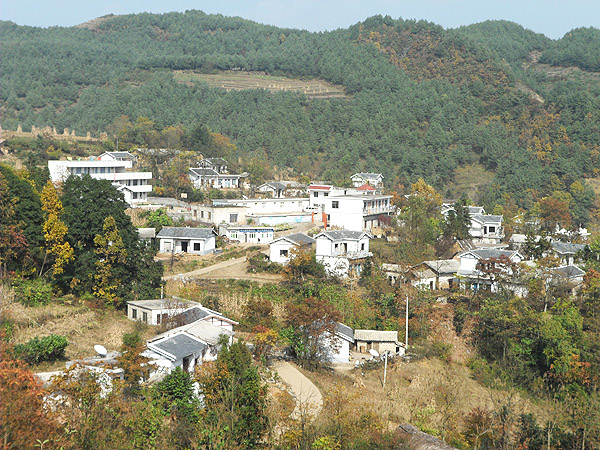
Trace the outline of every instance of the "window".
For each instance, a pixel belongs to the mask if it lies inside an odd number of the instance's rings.
[[[238,220],[238,214],[230,214],[230,223],[236,223]]]
[[[328,197],[329,195],[330,194],[326,192],[325,194],[324,192],[324,197]]]
[[[193,242],[193,247],[194,251],[199,251],[201,250],[200,245],[200,243],[196,243],[198,242],[194,243]]]
[[[339,208],[339,201],[332,201],[332,208],[336,208],[335,209]]]
[[[285,257],[289,256],[288,255],[288,250],[280,250],[280,256]]]
[[[361,251],[364,251],[365,249],[365,243],[361,243]]]
[[[132,198],[135,199],[139,198],[138,197],[138,193],[137,192],[133,192],[132,194]]]
[[[314,198],[318,198],[318,192],[313,192],[313,196]]]
[[[148,316],[146,312],[141,313],[143,314],[143,322],[147,323],[148,321]]]
[[[496,232],[496,228],[495,226],[492,226],[488,227],[488,232],[490,233],[494,233]]]
[[[335,245],[334,243],[334,248],[337,249],[338,249],[339,245],[337,242]]]
[[[132,309],[132,317],[135,321],[137,318],[137,309]]]
[[[212,215],[211,212],[209,212],[207,213],[208,217],[208,220],[211,220],[212,216],[211,218]]]
[[[204,217],[204,212],[202,209],[200,212],[200,218],[203,219]]]

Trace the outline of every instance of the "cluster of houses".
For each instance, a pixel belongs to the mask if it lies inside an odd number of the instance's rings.
[[[543,278],[547,287],[561,284],[575,292],[583,281],[585,273],[578,265],[581,252],[586,248],[585,244],[566,242],[555,240],[550,241],[550,249],[544,253],[542,257],[553,256],[556,264],[543,273],[536,266],[536,261],[524,257],[522,249],[526,242],[526,236],[521,234],[513,234],[507,243],[503,243],[504,233],[502,216],[486,214],[483,207],[469,206],[468,211],[471,220],[470,227],[471,240],[459,241],[461,249],[452,259],[426,261],[410,267],[393,264],[383,264],[382,268],[391,284],[409,283],[414,286],[432,290],[450,290],[455,288],[470,291],[484,289],[496,292],[503,288],[507,289],[520,296],[527,295],[528,290],[527,281],[519,275],[523,266],[530,268],[530,272],[539,278]],[[444,205],[442,213],[446,215],[452,206]]]
[[[218,312],[205,307],[199,303],[177,298],[152,300],[130,301],[127,306],[127,315],[130,320],[139,321],[152,325],[161,325],[167,330],[149,339],[146,344],[147,348],[143,355],[149,358],[152,369],[150,378],[166,374],[178,367],[186,371],[191,372],[205,361],[215,360],[222,344],[226,342],[233,342],[235,334],[234,328],[238,323]],[[319,337],[322,357],[332,363],[347,363],[374,350],[380,353],[389,352],[393,354],[404,353],[404,344],[399,342],[397,331],[355,330],[341,323],[336,323],[334,336],[327,334]]]

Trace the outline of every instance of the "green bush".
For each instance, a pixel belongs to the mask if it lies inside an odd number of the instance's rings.
[[[40,306],[49,304],[52,298],[52,286],[40,278],[32,280],[25,280],[19,283],[16,287],[16,298],[18,301],[26,306]]]
[[[44,361],[54,361],[64,357],[65,352],[68,342],[66,337],[58,335],[51,335],[41,338],[42,339],[36,337],[25,344],[19,344],[14,347],[15,355],[32,364],[37,364]]]

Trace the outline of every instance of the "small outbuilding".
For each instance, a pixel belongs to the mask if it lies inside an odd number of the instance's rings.
[[[387,351],[396,354],[400,349],[401,345],[398,341],[398,331],[362,330],[354,330],[354,338],[357,352],[362,353],[367,353],[371,350],[375,350],[381,354]]]
[[[285,264],[289,261],[290,257],[289,253],[292,248],[311,249],[316,240],[302,233],[297,233],[290,235],[281,237],[271,242],[270,247],[270,254],[269,258],[271,262],[277,262],[275,263]]]

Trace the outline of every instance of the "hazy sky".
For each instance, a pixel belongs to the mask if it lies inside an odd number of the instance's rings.
[[[394,18],[423,19],[451,28],[492,19],[502,19],[509,20],[554,39],[561,37],[571,29],[584,26],[600,27],[600,0],[223,0],[219,1],[195,0],[0,0],[0,19],[13,21],[21,25],[43,26],[72,26],[109,13],[122,14],[145,12],[164,12],[197,9],[210,13],[218,13],[228,16],[238,16],[259,22],[283,27],[307,29],[311,31],[324,31],[348,26],[376,14],[389,15]]]

